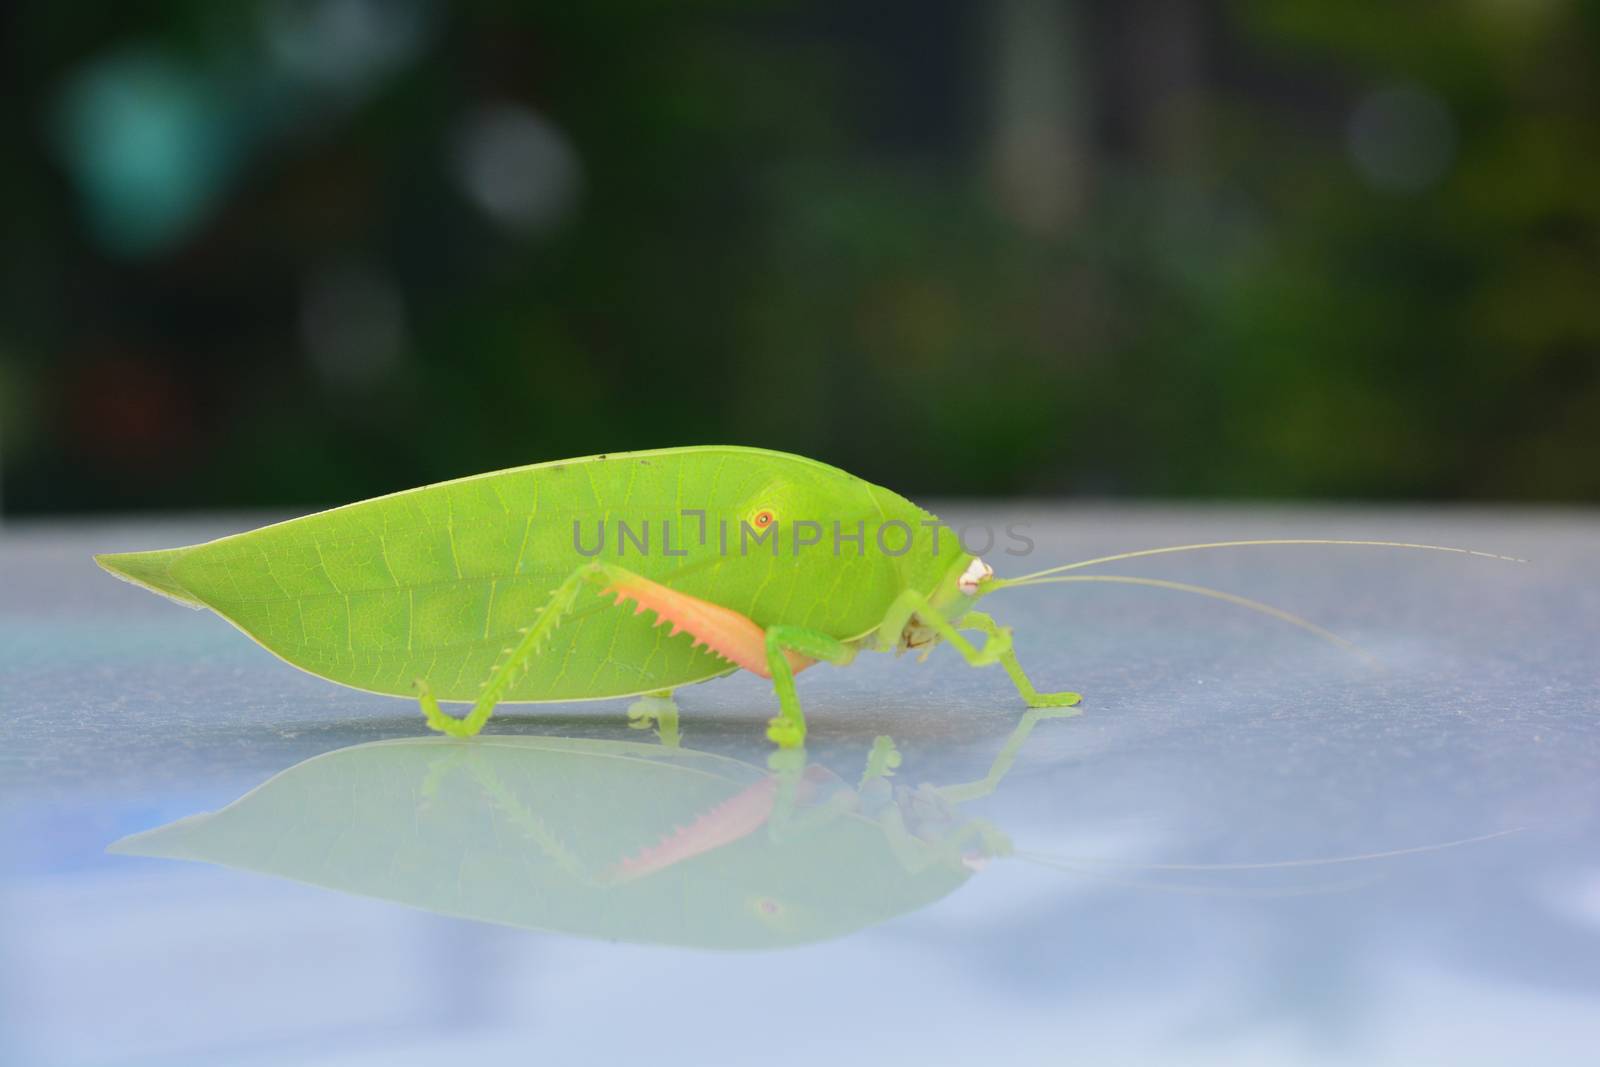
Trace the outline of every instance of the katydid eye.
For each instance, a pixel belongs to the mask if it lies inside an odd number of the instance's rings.
[[[774,520],[774,514],[769,510],[762,510],[754,517],[754,525],[760,528],[764,528],[770,526]]]

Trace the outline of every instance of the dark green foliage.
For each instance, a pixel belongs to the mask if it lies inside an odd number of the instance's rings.
[[[186,0],[67,9],[37,0],[8,8],[0,52],[9,144],[0,161],[5,226],[0,265],[0,501],[8,513],[157,506],[210,507],[334,503],[466,473],[585,453],[726,440],[810,454],[911,494],[1051,493],[1600,500],[1600,3],[1581,2],[1077,4],[624,3],[416,5],[386,59],[299,83],[273,55],[257,7]],[[97,208],[88,153],[107,147],[83,117],[94,73],[156,69],[195,113],[174,159],[211,161],[171,224],[137,184]],[[1047,12],[1065,104],[1050,112],[1067,155],[1051,217],[1041,223],[995,173],[996,86],[1005,70],[999,11]],[[458,181],[460,139],[485,106],[525,108],[560,132],[579,167],[575,198],[529,230],[496,223]],[[307,347],[308,291],[352,272],[392,329],[374,340],[335,334],[334,353],[377,344],[383,358],[342,371]]]

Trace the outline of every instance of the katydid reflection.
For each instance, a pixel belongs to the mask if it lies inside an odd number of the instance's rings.
[[[116,842],[113,852],[208,862],[416,906],[433,912],[512,926],[634,942],[732,949],[779,948],[838,937],[922,908],[954,892],[991,858],[1011,854],[1011,844],[999,828],[961,813],[960,805],[996,790],[1038,722],[1072,713],[1070,709],[1035,708],[1022,717],[981,778],[945,786],[900,784],[900,754],[889,737],[879,737],[847,774],[808,759],[804,748],[772,751],[767,767],[679,745],[675,708],[664,701],[636,709],[635,725],[656,727],[661,743],[533,736],[407,739],[358,745],[314,757],[279,774],[219,812],[194,816]]]

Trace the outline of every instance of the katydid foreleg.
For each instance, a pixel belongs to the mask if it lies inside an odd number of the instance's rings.
[[[1006,647],[999,653],[999,661],[1029,708],[1050,708],[1069,707],[1081,702],[1081,694],[1066,691],[1050,693],[1040,693],[1026,676],[1012,648]],[[984,633],[992,642],[997,634],[1008,633],[1006,629],[998,625],[992,617],[983,612],[969,611],[957,624],[958,628]]]
[[[1004,668],[1029,707],[1068,706],[1078,703],[1081,697],[1071,692],[1041,693],[1027,680],[1013,651],[1010,629],[997,625],[991,617],[979,612],[968,612],[962,619],[960,627],[953,625],[919,591],[907,589],[895,600],[878,631],[879,642],[887,648],[898,641],[913,618],[950,644],[971,666],[980,667],[1000,663]],[[986,640],[981,648],[975,646],[960,633],[959,629],[970,629],[985,634]]]

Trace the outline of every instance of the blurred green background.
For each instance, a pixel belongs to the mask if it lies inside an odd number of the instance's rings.
[[[912,494],[1036,494],[1600,501],[1600,1],[1108,0],[738,3],[191,0],[82,4],[27,0],[3,7],[0,334],[0,503],[6,513],[330,504],[482,470],[559,457],[683,443],[745,442],[807,453]]]

